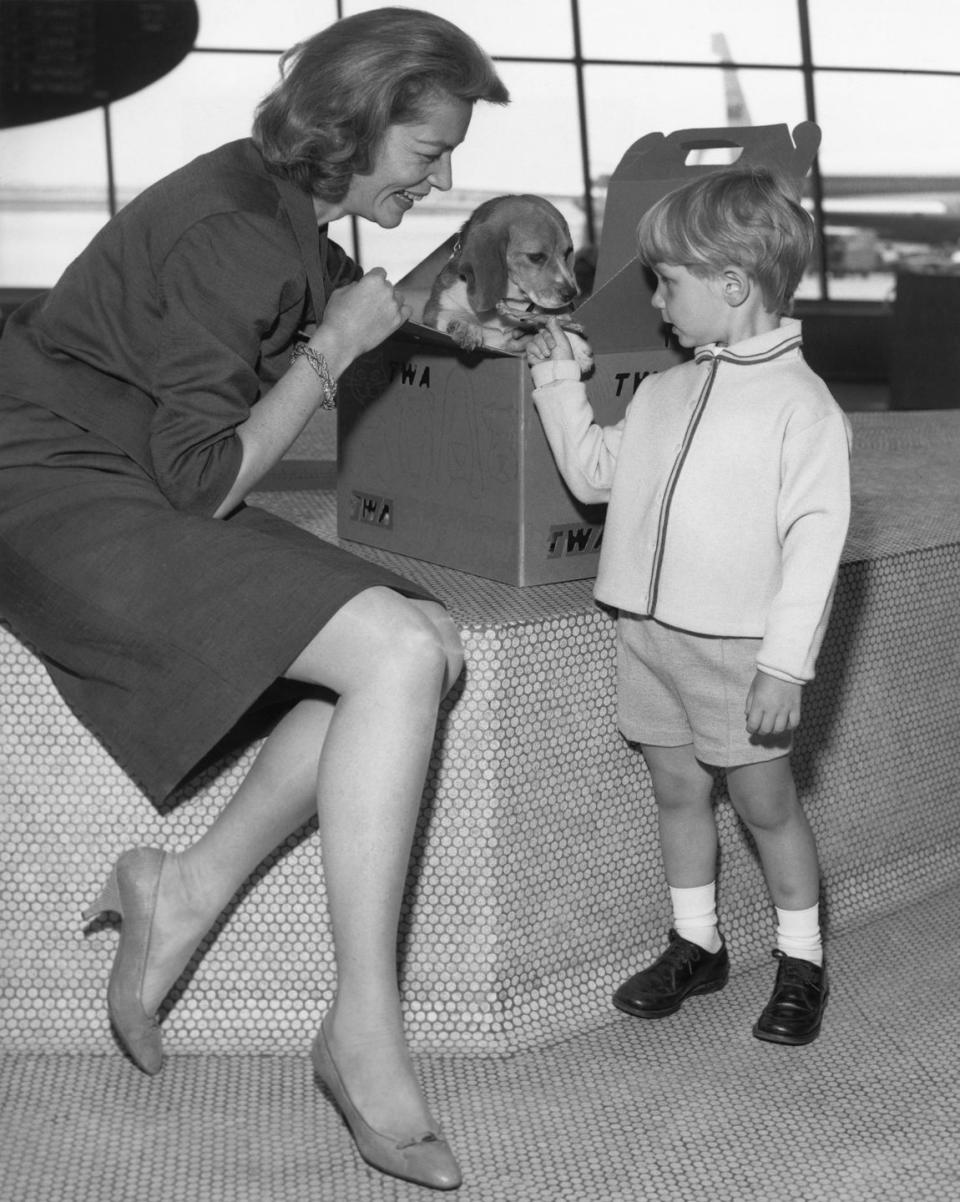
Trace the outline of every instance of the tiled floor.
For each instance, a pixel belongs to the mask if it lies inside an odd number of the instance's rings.
[[[833,992],[821,1040],[796,1050],[757,1042],[749,1031],[772,983],[773,966],[734,976],[725,992],[690,1001],[678,1016],[653,1024],[604,1010],[580,1037],[510,1058],[420,1057],[422,1078],[465,1169],[460,1198],[486,1202],[940,1202],[960,1195],[960,961],[955,953],[960,886],[836,939],[830,949]],[[306,1057],[173,1057],[158,1079],[142,1077],[121,1058],[7,1054],[0,1059],[0,1197],[6,1202],[373,1202],[440,1196],[378,1175],[359,1161],[334,1109],[313,1086]]]

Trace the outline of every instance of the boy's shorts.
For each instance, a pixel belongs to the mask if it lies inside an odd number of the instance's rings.
[[[753,736],[746,730],[745,703],[755,675],[760,639],[704,636],[672,628],[651,619],[620,612],[617,623],[617,661],[618,723],[623,735],[632,742],[671,747],[692,744],[696,758],[709,765],[728,767],[774,759],[789,753],[792,745],[792,732],[769,736]]]

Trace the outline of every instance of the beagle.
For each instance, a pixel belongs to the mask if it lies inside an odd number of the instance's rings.
[[[486,348],[520,354],[531,337],[544,325],[548,316],[557,316],[569,337],[582,371],[590,368],[594,360],[582,328],[567,317],[580,290],[574,276],[572,238],[565,218],[550,202],[536,195],[508,195],[490,199],[479,206],[463,226],[451,256],[435,280],[423,314],[423,323],[447,334],[465,350]]]

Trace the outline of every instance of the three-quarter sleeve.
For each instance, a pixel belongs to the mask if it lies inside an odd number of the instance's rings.
[[[187,228],[158,267],[159,329],[149,387],[156,406],[149,434],[150,463],[159,488],[176,508],[210,515],[230,490],[240,467],[243,448],[235,430],[246,420],[261,391],[259,368],[263,346],[287,313],[302,309],[306,285],[303,267],[292,251],[289,233],[272,217],[231,211],[209,216]]]

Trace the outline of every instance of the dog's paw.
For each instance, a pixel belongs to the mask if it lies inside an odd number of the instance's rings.
[[[498,316],[512,322],[521,322],[534,315],[535,310],[532,310],[528,302],[501,300],[496,301],[495,310]]]
[[[463,349],[470,351],[480,349],[484,344],[484,331],[480,325],[460,318],[453,318],[447,324],[445,332]]]
[[[564,325],[564,317],[555,313],[532,308],[528,304],[520,302],[498,301],[496,307],[496,312],[511,328],[515,328],[529,335],[534,334],[546,326],[547,322],[555,317]]]

